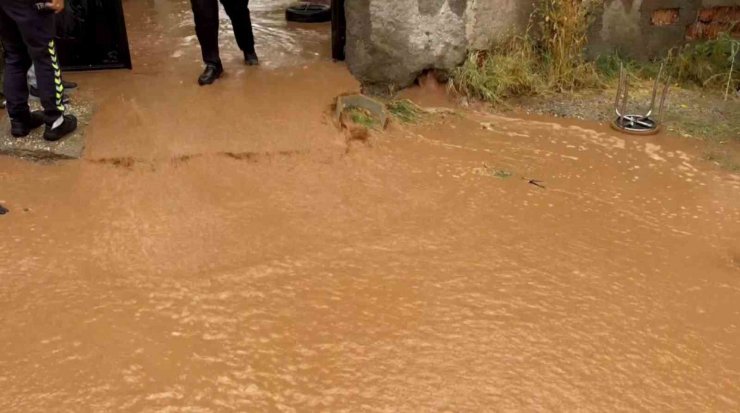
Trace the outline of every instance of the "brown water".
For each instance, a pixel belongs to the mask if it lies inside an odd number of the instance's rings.
[[[599,125],[501,117],[477,112],[430,117],[415,125],[393,125],[388,134],[374,134],[368,142],[347,142],[324,115],[333,96],[358,88],[344,68],[308,52],[283,57],[284,44],[260,43],[266,65],[255,69],[241,66],[231,43],[226,46],[228,76],[209,89],[193,85],[200,68],[195,44],[182,45],[182,57],[172,58],[172,43],[192,32],[184,2],[125,2],[136,70],[69,76],[83,83],[79,95],[93,98],[99,109],[87,133],[88,145],[84,160],[44,165],[0,156],[0,202],[12,211],[0,219],[0,412],[444,411],[738,411],[740,403],[740,177],[712,168],[693,145],[669,136],[640,138],[617,135]],[[439,100],[438,94],[418,89],[411,95]],[[543,188],[527,183],[539,179]]]

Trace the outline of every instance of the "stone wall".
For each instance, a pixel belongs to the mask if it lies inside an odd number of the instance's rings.
[[[513,31],[522,30],[525,26],[533,4],[518,0],[349,0],[345,4],[346,9],[347,29],[346,60],[352,73],[368,88],[381,93],[410,85],[423,71],[433,69],[450,70],[463,63],[469,49],[484,49],[493,41]]]
[[[371,93],[385,93],[411,85],[418,76],[426,70],[450,70],[462,63],[470,50],[485,49],[492,43],[513,33],[525,31],[536,1],[529,0],[346,0],[347,36],[346,57],[349,68]],[[602,8],[597,11],[595,20],[590,32],[590,42],[587,52],[590,57],[615,52],[642,60],[658,56],[667,50],[688,40],[706,38],[728,28],[730,21],[740,15],[740,0],[605,0]]]

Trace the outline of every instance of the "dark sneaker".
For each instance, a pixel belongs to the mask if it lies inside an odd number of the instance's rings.
[[[211,84],[215,82],[221,76],[223,72],[223,67],[209,64],[206,67],[204,71],[198,79],[198,83],[202,86]]]
[[[36,111],[27,113],[23,116],[11,118],[11,132],[12,136],[19,138],[28,136],[31,131],[38,128],[44,124],[44,116],[42,111]]]
[[[29,93],[32,98],[39,99],[38,89],[32,86],[29,86]],[[65,93],[62,98],[62,104],[66,105],[70,104],[71,101],[69,96]]]
[[[77,129],[77,118],[72,115],[64,115],[63,121],[60,125],[55,128],[48,124],[46,125],[46,129],[43,138],[48,141],[57,141],[63,138],[73,132]]]
[[[254,66],[259,65],[259,59],[256,53],[257,52],[251,51],[253,52],[245,52],[244,56],[245,60],[245,63],[249,66]]]

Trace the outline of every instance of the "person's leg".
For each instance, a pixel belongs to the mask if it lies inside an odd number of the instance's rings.
[[[221,0],[225,10],[231,21],[238,46],[244,52],[245,56],[255,54],[255,45],[250,13],[248,6],[249,0]]]
[[[28,79],[28,84],[32,91],[31,95],[34,96],[33,90],[38,88],[35,71],[33,64],[27,73]],[[65,80],[63,77],[62,81],[65,91],[68,90],[77,88],[77,83]]]
[[[28,83],[29,87],[34,89],[38,88],[36,76],[34,66],[32,65],[30,69],[29,69],[27,73]]]
[[[191,0],[191,4],[195,22],[197,36],[201,47],[203,60],[208,65],[213,65],[220,68],[222,66],[219,54],[218,34],[219,30],[219,13],[217,0]]]
[[[5,53],[4,48],[2,45],[2,41],[0,41],[0,88],[4,83],[5,59]],[[0,89],[0,109],[5,109],[6,105],[4,91]]]
[[[14,20],[5,12],[6,4],[0,1],[0,34],[5,52],[4,93],[6,97],[6,104],[8,113],[11,118],[27,117],[30,112],[28,102],[27,72],[31,64],[31,59],[28,53],[21,34]]]
[[[34,98],[38,99],[39,97],[38,85],[34,66],[32,65],[27,74],[29,89],[30,96]],[[62,84],[64,88],[65,92],[62,97],[62,103],[67,106],[71,101],[68,94],[66,92],[68,90],[77,88],[77,83],[65,81],[62,77]]]
[[[35,68],[40,99],[47,118],[47,123],[52,123],[61,118],[64,111],[62,101],[63,87],[61,83],[61,72],[57,62],[56,51],[54,46],[53,15],[39,13],[26,1],[10,0],[4,4],[3,8],[8,15],[15,23],[21,35],[27,51]],[[28,94],[27,73],[31,66],[29,61],[16,70],[23,70],[22,77],[24,82],[14,82],[14,87],[25,91],[26,99]],[[18,80],[22,75],[16,75]]]
[[[24,0],[6,0],[2,4],[5,12],[15,23],[22,37],[35,69],[40,100],[44,110],[45,121],[47,126],[44,138],[48,140],[56,140],[75,130],[77,125],[76,117],[70,115],[64,116],[65,107],[63,103],[64,89],[61,79],[61,72],[54,42],[54,18],[52,13],[40,13],[30,4]],[[14,87],[24,88],[26,100],[28,95],[27,74],[30,64],[23,67],[23,81]]]

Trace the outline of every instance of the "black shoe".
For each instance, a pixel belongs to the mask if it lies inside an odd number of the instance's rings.
[[[198,79],[198,83],[202,86],[211,84],[221,76],[223,72],[223,67],[219,66],[208,64],[203,72]]]
[[[38,128],[44,124],[44,116],[42,111],[34,111],[19,117],[11,118],[11,135],[17,138],[27,137],[31,131]]]
[[[38,89],[32,86],[29,86],[29,92],[30,96],[36,99],[39,99]],[[71,101],[69,96],[65,93],[62,98],[62,104],[66,105],[70,104]]]
[[[259,59],[256,53],[257,52],[251,51],[253,52],[245,52],[244,57],[245,63],[249,66],[254,66],[259,65]]]
[[[45,132],[43,136],[45,140],[50,141],[57,141],[68,135],[73,132],[77,129],[77,118],[72,115],[64,115],[64,119],[62,123],[57,127],[52,129],[51,125],[47,124]]]
[[[79,85],[75,82],[69,81],[63,79],[62,82],[63,86],[65,90],[72,90],[77,88],[78,86]]]

